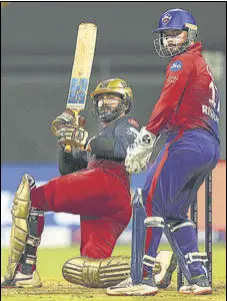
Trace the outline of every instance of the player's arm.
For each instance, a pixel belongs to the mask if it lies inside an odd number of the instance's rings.
[[[165,128],[172,116],[172,115],[180,104],[182,98],[185,90],[193,67],[193,63],[190,59],[190,56],[186,56],[180,60],[173,61],[167,68],[165,81],[160,97],[155,106],[149,120],[148,124],[146,125],[146,129],[155,135],[159,133]]]
[[[71,153],[67,153],[65,152],[63,147],[59,147],[58,150],[58,165],[60,174],[63,175],[78,171],[87,167],[88,162],[87,157],[87,152],[74,149],[73,150]]]
[[[133,124],[131,124],[127,121],[124,120],[122,123],[118,124],[115,130],[115,136],[113,137],[98,136],[93,139],[89,142],[91,148],[91,152],[95,154],[98,157],[116,161],[124,161],[127,153],[127,149],[129,145],[133,143],[136,137],[139,133],[140,127],[138,123],[133,119],[130,120],[133,120]]]
[[[88,133],[84,128],[85,124],[85,119],[80,115],[76,117],[72,110],[66,109],[65,111],[54,119],[51,124],[51,130],[53,135],[57,137],[58,145],[59,143],[58,154],[58,160],[59,170],[62,175],[74,172],[82,169],[87,167],[87,152],[79,149],[77,147],[83,148],[84,145],[79,145],[85,143],[87,139]],[[68,142],[72,147],[72,152],[68,153],[65,152],[65,146]]]
[[[142,127],[140,132],[134,143],[128,148],[125,163],[126,168],[129,173],[138,173],[146,169],[149,163],[150,158],[153,150],[162,130],[167,127],[169,121],[170,121],[181,102],[193,67],[193,62],[190,61],[190,57],[188,55],[186,60],[185,58],[180,61],[178,60],[171,62],[167,68],[165,82],[159,99],[152,113],[148,123],[145,127]]]
[[[70,173],[86,168],[88,163],[88,152],[84,149],[88,139],[88,132],[83,128],[76,125],[70,125],[66,124],[57,131],[57,138],[59,146],[58,157],[59,166],[59,170],[62,175]],[[65,152],[65,148],[66,144],[71,145],[72,151],[69,153]]]

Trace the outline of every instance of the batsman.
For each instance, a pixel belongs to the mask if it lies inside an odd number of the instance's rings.
[[[162,91],[146,126],[142,127],[139,134],[132,145],[128,149],[125,164],[129,173],[138,173],[148,168],[147,179],[140,195],[135,196],[134,208],[140,207],[145,209],[145,214],[140,231],[140,236],[137,240],[144,236],[145,240],[145,250],[137,249],[136,256],[141,267],[132,266],[132,278],[118,285],[107,290],[108,295],[153,295],[159,292],[153,276],[153,269],[155,265],[157,253],[162,234],[165,233],[177,257],[179,264],[187,282],[181,286],[179,292],[183,294],[203,295],[212,293],[212,288],[208,276],[206,264],[208,259],[206,253],[199,252],[196,232],[194,223],[188,217],[188,211],[197,194],[199,188],[205,179],[217,164],[220,151],[219,125],[220,111],[220,99],[218,89],[211,71],[202,55],[202,43],[197,40],[198,27],[194,18],[188,11],[176,8],[168,10],[161,15],[158,26],[155,30],[154,46],[159,56],[170,60],[166,70],[166,76]],[[164,133],[168,136],[166,142],[153,163],[149,167],[149,160],[155,144],[159,136]],[[146,237],[142,233],[146,230]],[[144,246],[142,240],[139,245]]]
[[[57,138],[59,146],[59,168],[61,176],[55,178],[40,187],[36,187],[35,180],[28,174],[24,175],[14,198],[12,209],[12,227],[7,270],[1,288],[25,287],[29,288],[40,287],[42,283],[36,267],[37,255],[37,249],[40,243],[44,225],[44,212],[50,211],[77,214],[81,216],[81,242],[80,249],[81,257],[72,258],[65,263],[62,270],[64,278],[69,282],[89,287],[100,288],[114,285],[127,278],[130,273],[130,257],[119,256],[111,257],[115,245],[117,240],[130,221],[131,211],[130,179],[125,167],[124,163],[128,146],[133,143],[140,130],[140,126],[137,121],[128,115],[131,109],[133,98],[132,90],[126,81],[118,78],[101,81],[91,94],[95,113],[97,118],[102,124],[102,130],[95,136],[90,138],[80,115],[77,119],[72,110],[67,109],[52,122],[53,133]],[[164,278],[173,256],[172,252],[162,252],[161,263],[157,264],[156,271],[160,281]],[[65,145],[71,145],[72,153],[65,152]]]

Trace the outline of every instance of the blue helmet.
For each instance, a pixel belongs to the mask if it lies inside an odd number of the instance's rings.
[[[193,16],[187,11],[182,9],[177,8],[175,9],[171,9],[163,13],[160,17],[159,23],[159,27],[153,30],[154,33],[158,33],[159,37],[154,40],[154,41],[155,48],[160,57],[171,57],[184,51],[191,45],[192,41],[195,41],[197,37],[197,25],[195,20]],[[178,53],[172,53],[170,49],[166,49],[166,47],[164,47],[163,38],[162,32],[167,30],[185,30],[188,32],[187,39],[187,43],[186,43],[183,48],[182,46]]]
[[[175,9],[171,9],[163,13],[160,17],[159,23],[159,27],[153,30],[153,32],[159,32],[165,30],[188,30],[188,27],[189,29],[191,24],[195,29],[195,25],[197,29],[197,25],[195,20],[193,16],[187,11],[182,9],[177,8]]]

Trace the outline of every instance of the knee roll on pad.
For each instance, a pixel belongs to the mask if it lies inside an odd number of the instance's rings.
[[[104,288],[112,286],[117,284],[129,277],[130,275],[131,258],[124,256],[118,256],[102,259],[96,259],[92,258],[80,257],[73,258],[69,260],[63,265],[62,272],[64,278],[68,281],[75,284],[80,285],[87,287],[94,288]]]
[[[172,232],[174,232],[180,229],[180,228],[187,227],[191,227],[195,228],[195,224],[190,219],[187,219],[183,220],[182,222],[182,220],[178,222],[174,221],[174,222],[169,221],[167,224],[171,231]]]
[[[154,217],[149,217],[145,218],[144,223],[145,226],[148,227],[159,227],[164,228],[165,225],[164,220],[162,217],[152,216]]]

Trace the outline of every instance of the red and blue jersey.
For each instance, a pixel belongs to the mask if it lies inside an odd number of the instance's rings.
[[[164,130],[175,131],[203,128],[208,131],[219,140],[220,99],[218,90],[211,71],[201,54],[202,46],[201,41],[194,44],[185,52],[172,58],[166,69],[166,75],[164,85],[160,97],[155,106],[148,123],[146,129],[156,135]]]

